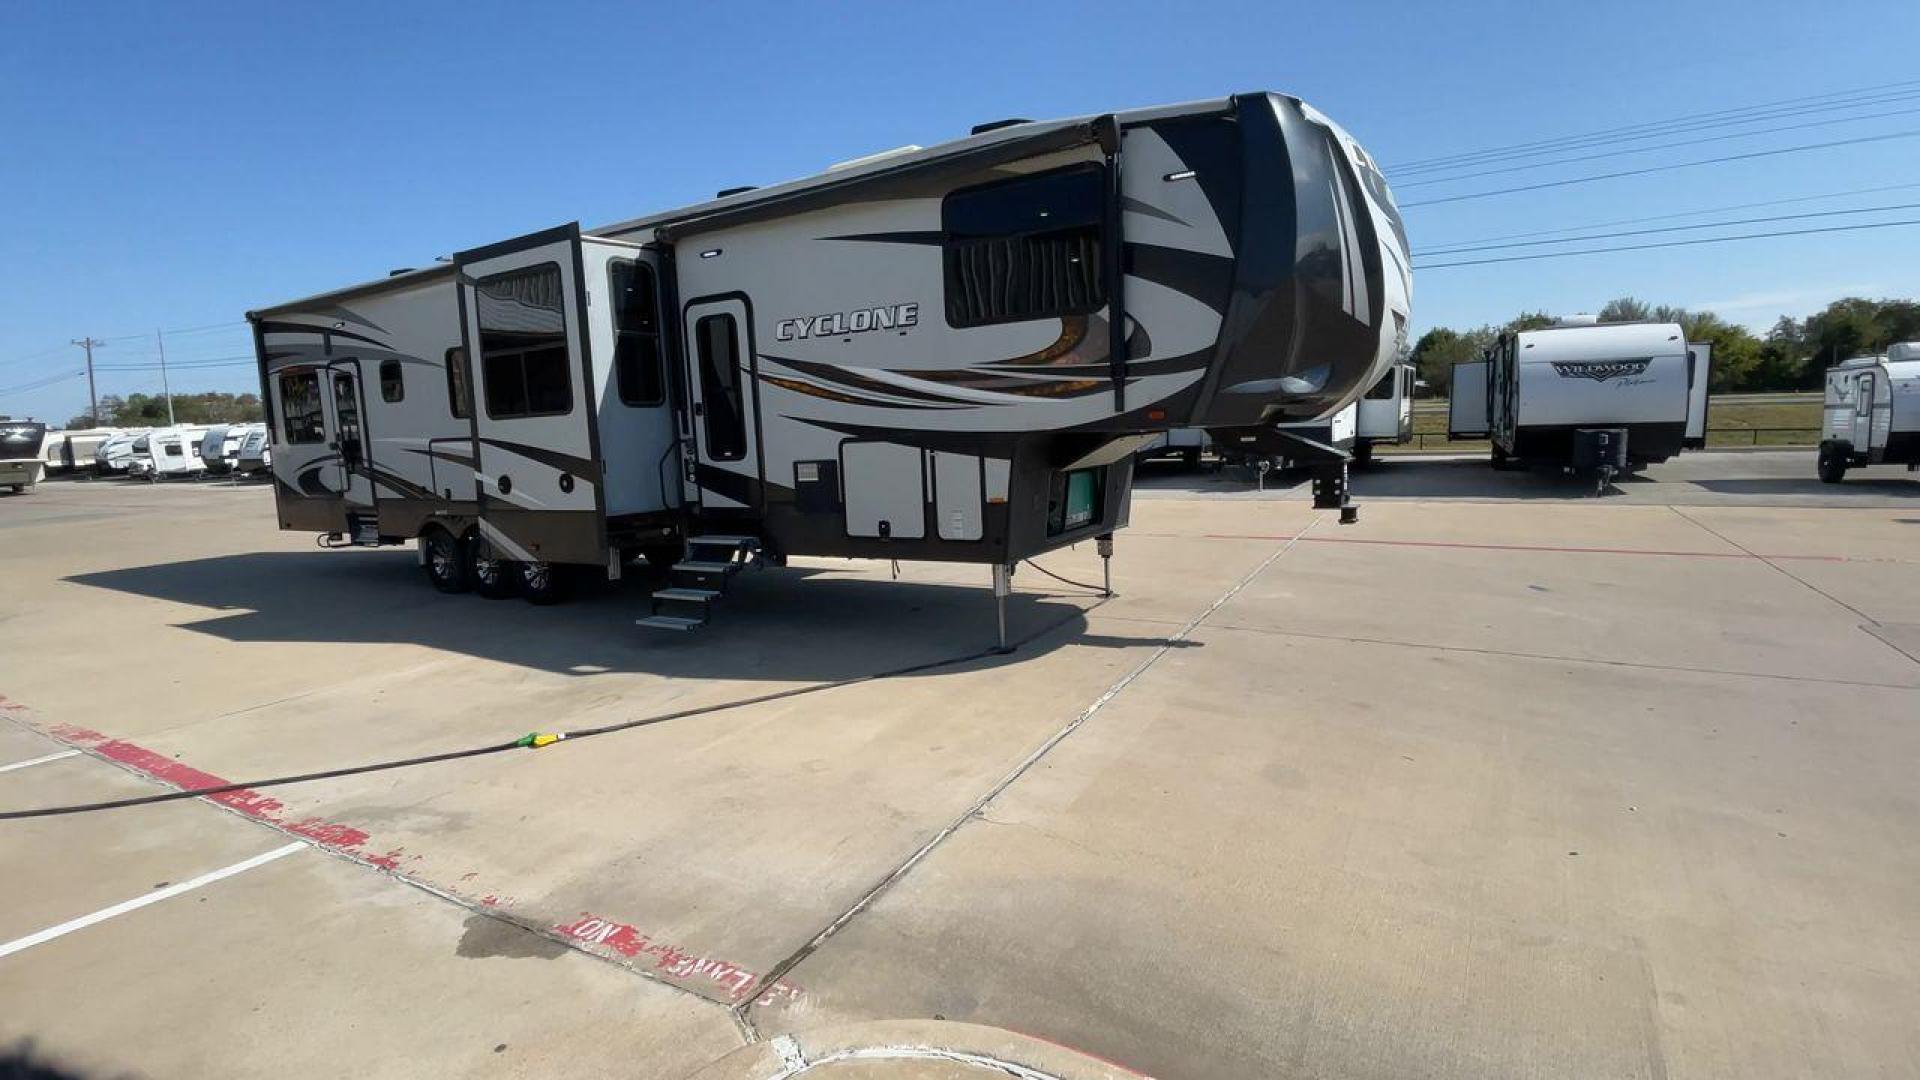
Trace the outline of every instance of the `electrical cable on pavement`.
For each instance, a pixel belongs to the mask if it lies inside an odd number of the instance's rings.
[[[1054,573],[1048,570],[1029,559],[1030,560],[1022,560],[1024,564],[1046,576],[1064,584],[1104,595],[1106,591],[1104,587],[1075,581]]]
[[[1001,655],[1006,651],[994,646],[966,654],[851,677],[594,727],[554,733],[534,732],[507,742],[350,767],[194,789],[183,789],[118,800],[31,809],[0,811],[0,821],[51,817],[139,806],[317,781],[501,753],[517,749],[538,749],[561,742],[581,739],[869,682],[924,672]],[[1083,616],[1088,609],[1077,609],[1071,614],[1054,621],[1013,642],[1013,650],[1038,639]]]

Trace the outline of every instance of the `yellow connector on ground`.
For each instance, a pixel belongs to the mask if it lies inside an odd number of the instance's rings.
[[[546,733],[530,733],[516,741],[515,745],[524,748],[539,749],[562,740],[565,735]]]

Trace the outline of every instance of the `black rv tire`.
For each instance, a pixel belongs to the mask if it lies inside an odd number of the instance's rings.
[[[1491,464],[1493,469],[1501,471],[1508,471],[1518,468],[1517,462],[1496,444],[1491,450]]]
[[[1372,465],[1374,458],[1374,445],[1370,442],[1356,442],[1352,452],[1353,463],[1360,466]]]
[[[1818,462],[1818,476],[1823,483],[1837,484],[1842,482],[1848,467],[1847,457],[1845,453],[1836,449],[1822,448]]]
[[[535,605],[546,606],[556,604],[565,599],[567,578],[566,567],[549,563],[516,563],[511,566],[511,574],[518,578],[519,590],[524,599]]]
[[[473,589],[477,594],[490,599],[500,599],[511,595],[519,584],[520,576],[511,562],[501,557],[489,542],[477,532],[469,532],[465,539],[467,573]]]
[[[1184,449],[1182,456],[1184,467],[1190,470],[1199,468],[1202,458],[1201,448]]]
[[[468,591],[471,586],[468,558],[464,542],[440,527],[432,527],[423,532],[418,541],[424,556],[425,571],[433,588],[444,593],[460,593]]]

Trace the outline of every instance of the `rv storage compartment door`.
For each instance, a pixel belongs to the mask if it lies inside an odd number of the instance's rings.
[[[847,536],[867,538],[921,539],[925,537],[924,519],[926,499],[924,454],[920,449],[891,443],[847,441],[841,445],[841,471],[844,493]]]
[[[1453,364],[1449,392],[1449,438],[1485,438],[1490,431],[1488,413],[1488,363],[1484,360]]]
[[[940,539],[954,541],[976,541],[984,536],[982,474],[981,458],[945,452],[933,452],[934,494],[937,534]]]
[[[578,226],[567,226],[455,257],[463,273],[464,341],[470,365],[477,458],[476,479],[482,532],[509,560],[605,565],[601,495],[602,471],[591,424],[593,379],[584,332]]]

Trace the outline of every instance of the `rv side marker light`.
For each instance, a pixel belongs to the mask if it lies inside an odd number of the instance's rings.
[[[1162,180],[1169,182],[1191,179],[1196,176],[1196,171],[1190,169],[1168,173],[1164,176]]]
[[[1164,420],[1166,416],[1165,409],[1150,409],[1147,414],[1147,419],[1155,421]]]
[[[698,257],[702,259],[708,259],[719,256],[722,252],[721,248],[716,248],[700,252]]]

